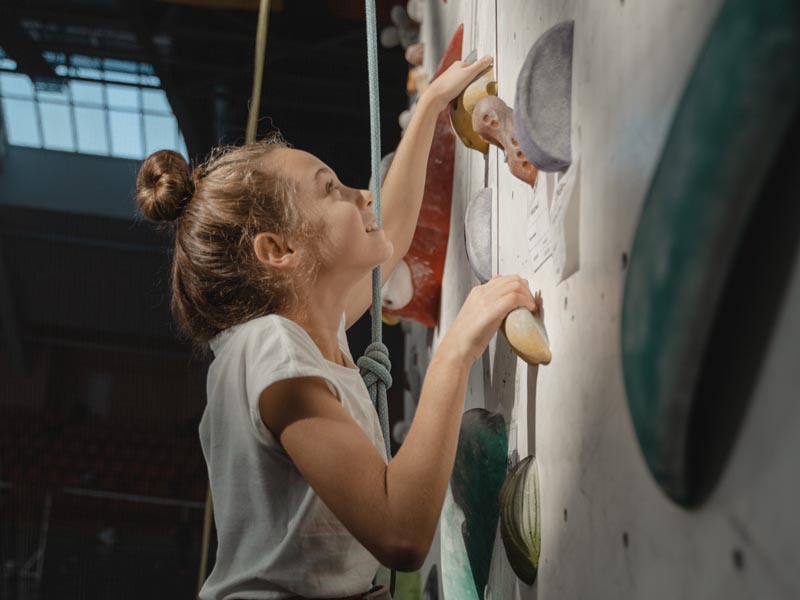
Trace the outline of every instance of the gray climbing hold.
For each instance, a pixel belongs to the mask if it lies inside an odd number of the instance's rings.
[[[540,170],[547,172],[561,171],[567,168],[571,161],[571,94],[573,39],[574,21],[566,21],[556,25],[541,35],[530,50],[521,69],[517,82],[514,116],[514,130],[525,157]]]
[[[490,280],[492,276],[491,249],[492,237],[492,188],[483,188],[476,193],[467,206],[465,218],[465,240],[467,256],[472,270],[482,284]]]

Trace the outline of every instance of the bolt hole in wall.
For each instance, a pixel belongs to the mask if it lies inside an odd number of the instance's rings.
[[[568,513],[566,508],[564,508],[563,514],[564,522],[567,522],[568,517]]]
[[[742,571],[744,567],[744,555],[742,551],[738,548],[734,548],[732,555],[733,561],[734,566],[737,571]]]
[[[621,260],[622,269],[624,270],[627,268],[628,262],[628,254],[625,252],[623,252]]]
[[[623,546],[626,548],[628,547],[629,543],[629,537],[627,532],[623,532],[622,537]]]

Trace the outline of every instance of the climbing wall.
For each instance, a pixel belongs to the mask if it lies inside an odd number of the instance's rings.
[[[497,146],[484,155],[457,143],[450,229],[438,326],[434,329],[404,321],[407,338],[406,367],[413,383],[408,400],[414,396],[430,359],[477,280],[468,263],[464,241],[464,218],[468,202],[481,188],[492,188],[492,273],[522,275],[544,297],[544,321],[554,357],[549,365],[530,366],[514,354],[500,333],[470,372],[465,409],[481,408],[504,417],[509,467],[534,454],[540,483],[541,553],[534,585],[523,583],[511,568],[497,526],[485,589],[477,591],[465,544],[464,522],[469,520],[449,489],[433,548],[420,574],[427,598],[469,599],[696,598],[800,598],[797,501],[800,488],[796,459],[800,454],[800,272],[800,258],[793,263],[783,301],[777,304],[774,331],[759,358],[761,367],[739,432],[718,482],[704,503],[688,508],[670,499],[648,470],[628,408],[621,349],[623,298],[637,224],[675,112],[700,51],[722,5],[721,1],[561,0],[428,0],[420,37],[425,44],[424,68],[432,74],[458,24],[464,23],[464,54],[494,55],[499,97],[513,108],[517,79],[528,51],[540,35],[559,22],[574,20],[571,114],[572,163],[568,172],[541,173],[533,187],[512,176]],[[571,179],[567,223],[537,222],[536,206],[554,208],[568,175]],[[742,290],[743,310],[756,289]]]

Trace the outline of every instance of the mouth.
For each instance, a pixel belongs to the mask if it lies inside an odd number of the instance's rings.
[[[366,226],[365,230],[368,234],[369,233],[382,230],[378,226],[376,220],[371,220]]]

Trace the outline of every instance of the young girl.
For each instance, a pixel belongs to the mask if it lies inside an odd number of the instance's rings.
[[[422,199],[426,168],[436,117],[493,60],[488,56],[472,64],[456,63],[428,86],[401,141],[382,189],[384,228],[376,229],[370,192],[344,186],[328,166],[311,154],[290,147],[277,136],[240,147],[215,148],[205,163],[190,173],[183,157],[166,149],[148,156],[137,177],[137,200],[144,216],[154,221],[175,221],[171,308],[180,328],[200,349],[208,345],[214,354],[207,378],[207,406],[198,429],[210,481],[218,543],[216,562],[200,593],[201,600],[366,597],[379,564],[407,571],[419,569],[431,545],[454,461],[468,373],[512,308],[524,306],[535,312],[537,304],[520,276],[499,276],[472,290],[431,360],[412,426],[398,454],[388,463],[377,415],[349,350],[345,331],[371,307],[371,270],[381,263],[384,283],[410,247]],[[373,593],[369,597],[389,598],[388,592]]]

